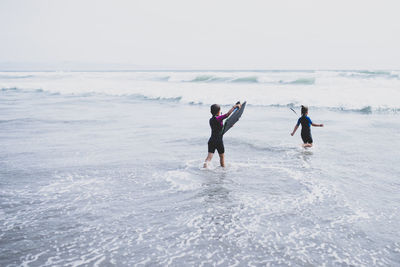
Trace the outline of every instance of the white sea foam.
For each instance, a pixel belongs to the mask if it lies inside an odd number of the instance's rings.
[[[0,72],[0,88],[6,89],[15,88],[31,91],[41,90],[45,92],[80,95],[89,94],[101,94],[119,96],[133,96],[156,100],[176,100],[183,103],[195,103],[210,104],[214,103],[227,104],[235,103],[237,99],[247,100],[249,104],[266,106],[277,105],[294,105],[307,104],[314,107],[323,107],[350,110],[400,110],[400,77],[394,72],[330,71],[296,72],[178,72],[93,72],[83,73],[75,72],[21,73]]]
[[[197,181],[196,177],[195,177],[186,171],[182,170],[176,170],[172,171],[168,171],[165,175],[165,177],[166,181],[170,183],[172,188],[179,191],[193,190],[197,189],[201,187],[201,185],[200,181]]]

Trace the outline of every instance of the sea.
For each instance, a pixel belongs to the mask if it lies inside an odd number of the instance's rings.
[[[156,70],[152,71],[52,72],[0,72],[0,266],[400,266],[400,71],[350,70],[285,70],[267,71]],[[224,135],[226,168],[220,167],[217,152],[208,168],[202,167],[207,154],[207,143],[210,136],[210,104],[221,104],[222,114],[238,101],[247,101],[246,109],[237,124]],[[312,127],[314,146],[309,149],[303,148],[299,129],[294,136],[290,135],[300,114],[300,105],[309,106],[309,116],[314,123],[323,123],[325,127]]]

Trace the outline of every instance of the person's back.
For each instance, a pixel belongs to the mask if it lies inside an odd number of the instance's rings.
[[[217,140],[222,139],[222,134],[221,134],[223,126],[221,118],[222,119],[224,115],[220,116],[214,116],[210,118],[209,122],[211,129],[211,135],[210,140]]]
[[[224,148],[222,131],[223,127],[223,120],[227,118],[230,114],[219,115],[220,109],[218,105],[218,112],[216,113],[215,109],[212,114],[213,115],[210,119],[209,122],[211,130],[211,135],[208,142],[208,149],[209,153],[214,153],[216,149],[220,155],[224,154],[225,150]]]
[[[301,112],[302,116],[298,119],[297,123],[292,133],[291,132],[292,137],[301,123],[302,128],[301,131],[301,137],[304,143],[305,148],[306,147],[311,147],[313,143],[313,141],[311,133],[311,126],[323,127],[323,124],[314,124],[308,116],[308,107],[304,106],[301,106]]]
[[[311,127],[312,122],[310,118],[304,114],[304,115],[299,118],[297,124],[302,126],[301,132],[301,136],[304,143],[307,143],[312,144],[313,142],[311,134]]]

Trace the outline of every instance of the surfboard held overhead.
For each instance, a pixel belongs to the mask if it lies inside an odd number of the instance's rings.
[[[240,109],[236,108],[232,113],[226,120],[223,127],[221,134],[222,135],[223,135],[239,120],[242,115],[247,103],[246,100],[242,105]],[[240,104],[240,102],[236,103],[239,104]]]

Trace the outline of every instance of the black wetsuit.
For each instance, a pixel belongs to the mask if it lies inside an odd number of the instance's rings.
[[[297,126],[302,125],[301,133],[301,137],[303,141],[306,145],[306,143],[312,144],[313,142],[312,136],[310,127],[312,123],[311,119],[307,116],[303,116],[298,119]]]
[[[221,133],[223,127],[222,120],[226,118],[227,117],[226,113],[225,115],[219,116],[214,116],[210,118],[209,122],[211,129],[211,136],[208,142],[208,152],[210,153],[214,153],[216,148],[219,154],[223,154],[225,150],[224,151],[223,137]]]

